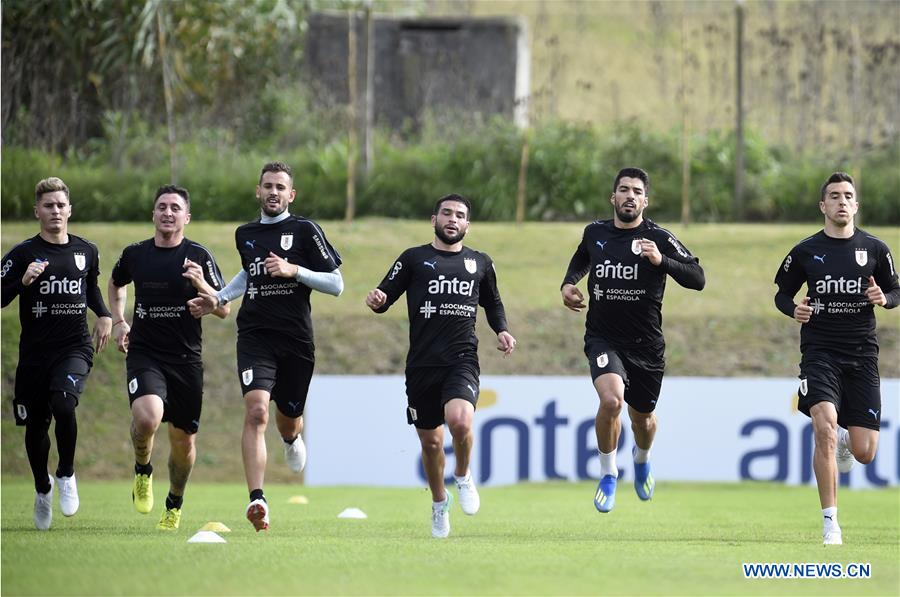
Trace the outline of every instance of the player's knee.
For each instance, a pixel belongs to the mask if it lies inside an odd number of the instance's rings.
[[[51,408],[54,418],[59,420],[67,419],[74,416],[76,405],[76,397],[65,392],[53,392],[51,396]]]
[[[252,405],[248,405],[245,415],[245,421],[248,425],[261,426],[267,425],[268,421],[268,404],[254,404]]]
[[[641,414],[634,414],[633,412],[631,419],[632,428],[636,431],[648,432],[651,431],[655,424],[653,413]]]
[[[608,394],[604,394],[600,396],[600,413],[609,416],[619,416],[624,406],[624,398],[612,393]]]
[[[836,450],[837,444],[836,424],[834,428],[825,425],[815,427],[815,432],[814,434],[816,447],[823,450],[832,451]]]
[[[423,454],[429,456],[435,456],[444,452],[443,441],[440,441],[436,438],[432,438],[422,438],[420,439]]]
[[[184,434],[182,435],[174,436],[170,438],[170,442],[173,453],[184,454],[188,454],[193,450],[194,444],[194,435],[188,434]]]
[[[468,434],[471,430],[471,421],[469,417],[463,416],[460,416],[445,420],[451,433],[455,437],[462,437]]]

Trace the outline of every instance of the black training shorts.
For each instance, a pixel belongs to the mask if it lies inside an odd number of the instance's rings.
[[[877,356],[866,356],[854,357],[822,350],[809,350],[802,355],[800,366],[800,386],[798,392],[798,409],[809,417],[812,405],[825,401],[832,402],[838,412],[838,424],[842,427],[857,426],[879,431],[881,411],[880,380],[877,363]]]
[[[444,408],[447,402],[453,399],[463,399],[476,406],[479,393],[479,380],[480,370],[477,363],[464,361],[452,366],[407,368],[406,373],[406,391],[408,400],[407,413],[407,422],[419,429],[436,429],[444,423]]]
[[[190,362],[174,364],[161,362],[143,353],[130,351],[126,358],[126,380],[130,405],[139,397],[147,395],[158,395],[164,403],[163,421],[168,422],[189,434],[195,434],[198,430],[202,407],[203,389],[203,367],[201,362]]]
[[[304,412],[309,386],[314,368],[314,355],[308,345],[267,339],[255,334],[239,335],[237,342],[237,353],[238,373],[243,394],[247,394],[250,390],[263,390],[270,393],[270,400],[274,400],[280,412],[290,418],[300,417]]]
[[[596,337],[585,337],[585,351],[589,363],[592,380],[596,380],[599,376],[611,373],[619,375],[625,383],[624,401],[637,412],[648,413],[655,411],[660,394],[665,365],[664,351],[666,347],[661,343],[655,346],[639,349],[617,349],[604,339]]]
[[[44,359],[32,361],[20,361],[16,370],[15,391],[13,402],[16,425],[24,426],[27,420],[40,421],[49,424],[52,415],[50,403],[52,392],[63,392],[75,398],[76,407],[92,365],[91,361],[81,349],[60,355],[54,359]]]

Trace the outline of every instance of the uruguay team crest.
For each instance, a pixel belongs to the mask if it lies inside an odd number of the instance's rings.
[[[78,269],[83,271],[86,266],[86,257],[84,253],[76,252],[74,254],[74,258],[75,264]]]
[[[288,250],[292,247],[293,243],[293,233],[283,233],[280,240],[280,245],[283,250]]]
[[[864,249],[855,249],[855,257],[856,261],[859,266],[865,266],[867,263],[867,250],[863,248]]]
[[[640,255],[641,253],[641,239],[634,239],[632,240],[631,249],[632,253],[636,255]]]
[[[473,258],[464,258],[464,263],[466,271],[472,274],[476,273],[477,269],[477,261]]]
[[[596,360],[597,366],[600,368],[605,368],[608,364],[608,357],[607,353],[601,353]]]
[[[134,394],[135,394],[138,388],[138,382],[136,378],[132,378],[129,382],[128,387],[129,393],[133,395]]]
[[[249,385],[253,379],[253,371],[252,367],[242,371],[241,374],[242,381],[245,386]]]
[[[801,396],[806,396],[808,392],[808,383],[806,378],[802,378],[800,382],[799,392]]]

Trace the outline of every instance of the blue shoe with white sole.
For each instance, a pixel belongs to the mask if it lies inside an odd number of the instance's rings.
[[[613,509],[615,502],[615,493],[617,482],[617,478],[612,475],[605,475],[600,479],[594,500],[594,504],[597,510],[602,513],[608,513]]]

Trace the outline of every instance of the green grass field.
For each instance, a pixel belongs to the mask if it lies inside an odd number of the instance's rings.
[[[257,534],[243,518],[244,488],[233,484],[190,484],[181,529],[173,535],[154,530],[163,494],[158,486],[155,512],[145,516],[133,511],[127,482],[81,482],[82,509],[68,520],[56,510],[50,532],[34,531],[31,520],[33,489],[26,482],[4,482],[2,489],[2,586],[4,595],[86,595],[487,594],[696,594],[896,595],[900,589],[899,549],[900,489],[842,492],[840,513],[846,545],[823,548],[815,490],[766,484],[660,484],[653,502],[639,502],[629,484],[623,484],[616,509],[609,515],[597,514],[592,505],[593,484],[553,483],[482,489],[482,509],[476,517],[465,517],[456,505],[451,513],[452,533],[446,541],[430,538],[429,495],[421,489],[314,488],[286,485],[269,485],[272,525],[270,532]],[[742,562],[864,562],[872,564],[870,579],[745,580]],[[230,528],[225,544],[187,544],[187,539],[208,521],[220,521]],[[341,520],[335,516],[346,507],[357,507],[369,514],[366,520]],[[308,505],[287,504],[289,496],[307,495]]]

